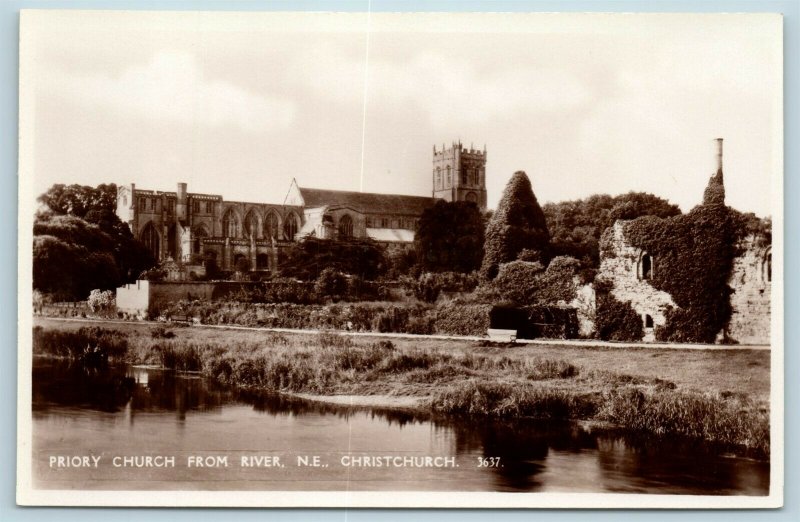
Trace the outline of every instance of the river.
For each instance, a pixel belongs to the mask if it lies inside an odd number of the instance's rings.
[[[274,395],[238,391],[220,386],[202,377],[146,368],[121,366],[93,369],[53,359],[35,358],[33,373],[33,486],[43,489],[148,490],[344,490],[586,492],[729,495],[767,495],[769,487],[769,462],[733,456],[712,446],[691,441],[627,435],[572,423],[443,419],[401,410],[355,409]]]

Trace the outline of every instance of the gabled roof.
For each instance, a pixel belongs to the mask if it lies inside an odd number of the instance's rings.
[[[327,206],[346,206],[363,213],[412,215],[419,216],[426,209],[432,206],[435,200],[431,197],[356,192],[307,188],[298,187],[306,208],[313,208]]]

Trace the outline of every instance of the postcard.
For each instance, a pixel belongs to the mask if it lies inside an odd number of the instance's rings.
[[[782,17],[778,14],[353,13],[24,10],[20,14],[18,504],[59,506],[776,508],[783,505],[783,84]]]

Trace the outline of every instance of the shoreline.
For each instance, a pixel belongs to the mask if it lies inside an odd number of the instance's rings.
[[[424,414],[471,418],[567,420],[595,426],[615,426],[622,430],[693,438],[740,449],[735,452],[769,454],[769,352],[754,350],[691,350],[622,348],[568,347],[557,345],[493,346],[461,340],[369,339],[328,332],[295,334],[220,328],[165,328],[161,325],[127,323],[123,329],[79,328],[80,323],[40,320],[34,332],[34,351],[101,364],[103,359],[139,366],[199,375],[239,389],[282,394],[299,399],[347,407],[411,410]]]

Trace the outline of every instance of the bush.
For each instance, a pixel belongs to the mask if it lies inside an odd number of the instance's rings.
[[[543,253],[541,262],[547,263],[550,236],[544,214],[533,192],[530,181],[524,172],[520,171],[514,173],[507,185],[496,210],[489,221],[486,230],[485,252],[480,274],[488,281],[496,277],[501,264],[517,260],[519,253],[526,249]]]
[[[93,313],[113,311],[116,307],[115,296],[115,292],[110,290],[102,290],[96,289],[91,291],[87,300],[87,305]]]
[[[415,297],[420,300],[425,302],[432,303],[437,300],[441,292],[445,291],[450,292],[469,292],[475,289],[478,284],[478,277],[476,272],[468,274],[456,272],[446,272],[436,273],[428,272],[421,275],[416,281],[411,280],[411,289]]]
[[[455,300],[451,302],[440,304],[436,309],[434,324],[434,331],[438,334],[461,335],[480,336],[485,335],[489,327],[489,315],[492,305],[467,303],[462,300]]]
[[[595,322],[595,328],[596,336],[602,340],[621,341],[640,341],[643,336],[643,327],[641,318],[628,302],[619,302],[610,292],[611,285],[605,280],[597,280],[595,286],[597,308]]]
[[[321,272],[316,281],[315,288],[316,295],[319,300],[332,299],[336,300],[340,299],[346,294],[348,287],[348,281],[346,275],[331,268],[326,268]]]

